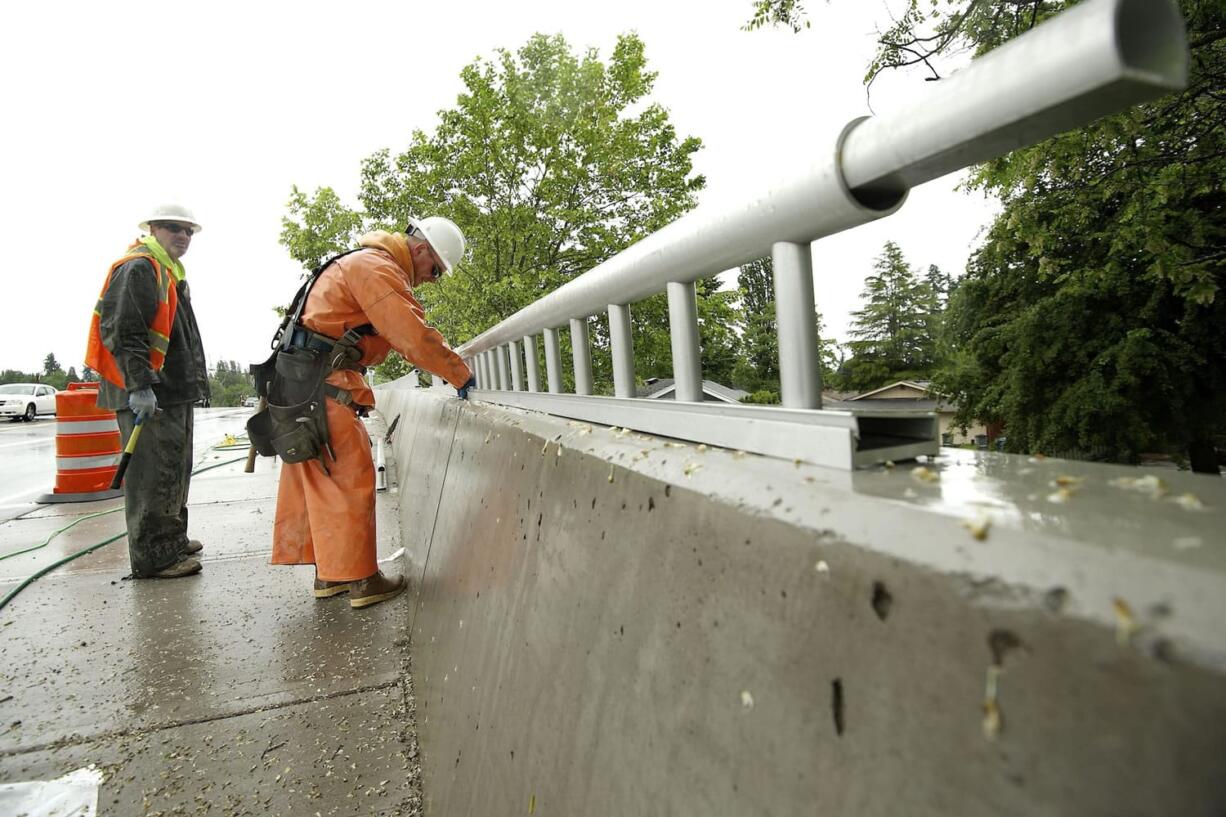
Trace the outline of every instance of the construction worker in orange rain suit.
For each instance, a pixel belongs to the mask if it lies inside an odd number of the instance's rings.
[[[325,454],[327,471],[316,461],[282,465],[274,527],[272,564],[316,564],[315,598],[326,598],[348,591],[352,608],[364,607],[395,597],[407,586],[403,575],[390,580],[377,568],[376,549],[374,472],[368,435],[359,417],[375,404],[374,395],[358,370],[338,369],[330,373],[325,382],[349,393],[351,406],[327,396],[326,412],[334,459]],[[461,259],[465,240],[458,227],[446,218],[410,219],[406,233],[370,232],[359,239],[361,250],[337,258],[322,271],[306,302],[300,323],[310,331],[331,338],[340,338],[346,331],[370,324],[376,333],[363,336],[359,344],[362,366],[380,363],[393,348],[415,366],[445,378],[463,399],[475,381],[465,362],[448,347],[440,333],[425,323],[423,310],[411,290],[435,281]]]

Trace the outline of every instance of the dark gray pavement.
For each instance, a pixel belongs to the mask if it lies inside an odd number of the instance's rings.
[[[312,569],[268,566],[278,466],[261,458],[255,474],[243,474],[241,461],[204,472],[192,480],[189,533],[205,543],[203,574],[172,581],[129,581],[125,538],[63,566],[28,587],[0,612],[0,783],[52,779],[92,763],[107,775],[98,799],[100,815],[244,814],[395,815],[416,813],[420,799],[407,651],[406,602],[402,599],[361,611],[350,610],[345,596],[315,601],[310,592]],[[0,595],[45,565],[124,530],[122,512],[84,520],[83,516],[120,507],[118,502],[34,506],[0,524],[0,556],[40,543],[54,531],[82,518],[43,549],[0,562]],[[229,434],[240,434],[247,412],[232,412],[197,425],[201,466],[241,457],[245,452],[208,449]],[[395,489],[379,495],[380,558],[400,549]],[[400,558],[382,566],[389,573],[403,572]]]

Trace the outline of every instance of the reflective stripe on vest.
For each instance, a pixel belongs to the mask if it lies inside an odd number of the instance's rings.
[[[168,350],[171,330],[177,308],[177,293],[172,272],[165,268],[149,253],[134,251],[142,245],[138,242],[129,248],[130,253],[114,263],[108,272],[92,317],[85,359],[85,363],[105,379],[120,388],[125,388],[123,376],[113,355],[102,342],[100,324],[103,301],[116,269],[132,260],[143,258],[149,261],[153,268],[158,284],[159,304],[153,319],[148,328],[149,360],[151,369],[158,371],[163,368]]]

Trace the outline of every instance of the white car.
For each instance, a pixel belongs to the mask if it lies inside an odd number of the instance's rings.
[[[42,384],[20,384],[0,384],[0,418],[23,419],[33,421],[37,415],[56,415],[55,389],[51,386]]]
[[[259,404],[258,397],[246,397],[242,402],[242,407],[257,408]]]

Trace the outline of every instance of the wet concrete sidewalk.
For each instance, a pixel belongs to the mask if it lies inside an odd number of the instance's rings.
[[[129,581],[126,537],[61,567],[33,583],[0,612],[0,783],[52,779],[94,763],[106,774],[99,796],[99,815],[406,815],[419,813],[420,786],[408,664],[407,594],[389,603],[352,611],[344,595],[320,601],[311,597],[312,568],[268,566],[278,467],[273,460],[259,459],[255,474],[243,474],[241,460],[194,476],[189,503],[191,535],[205,543],[202,575],[177,580]],[[123,513],[117,512],[82,521],[40,550],[0,562],[0,595],[6,594],[26,577],[66,555],[123,532]],[[116,502],[48,505],[0,525],[0,556],[38,544],[56,530],[87,515],[120,507]],[[380,559],[400,549],[395,484],[378,496]],[[209,451],[199,468],[244,456],[245,451]],[[405,572],[399,558],[381,565],[390,574]],[[381,419],[367,424],[373,436],[384,433]]]

